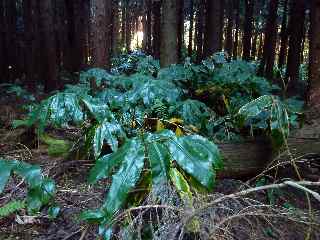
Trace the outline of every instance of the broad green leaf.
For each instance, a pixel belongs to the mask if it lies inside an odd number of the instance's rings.
[[[163,144],[159,142],[151,142],[150,144],[149,142],[147,149],[148,155],[148,159],[149,159],[152,172],[152,178],[153,186],[156,187],[157,185],[161,185],[167,183],[168,179],[168,173],[170,165],[170,153],[168,147]]]
[[[2,193],[9,178],[12,170],[15,166],[16,162],[14,161],[8,161],[0,159],[0,193]]]
[[[111,147],[112,151],[116,151],[118,148],[118,137],[124,138],[125,134],[122,129],[120,125],[116,122],[110,122],[106,120],[100,124],[96,127],[95,132],[93,139],[93,146],[94,154],[96,158],[100,156],[102,147],[103,147],[104,141]]]
[[[132,140],[133,142],[128,150],[127,154],[123,160],[120,168],[117,173],[113,176],[112,180],[112,184],[107,195],[106,201],[103,206],[103,210],[104,209],[108,217],[112,217],[114,213],[118,211],[125,201],[129,192],[136,184],[140,178],[140,175],[144,165],[144,160],[145,158],[144,153],[144,149],[141,144],[134,140]]]
[[[199,101],[195,100],[187,100],[177,104],[174,108],[171,108],[171,113],[177,116],[182,117],[185,123],[194,125],[195,126],[199,128],[203,127],[202,126],[209,117],[210,116],[210,112],[212,112],[205,104]]]
[[[171,154],[173,158],[184,170],[195,178],[204,186],[208,189],[212,189],[214,184],[215,178],[215,169],[220,169],[222,166],[222,162],[220,154],[216,145],[204,138],[200,136],[196,135],[187,136],[178,138],[174,138],[169,142],[169,146]]]
[[[114,117],[112,113],[109,108],[109,107],[106,103],[102,103],[97,99],[92,99],[86,98],[88,99],[82,99],[82,100],[87,108],[94,118],[100,123],[101,123],[107,119],[110,121],[114,119]]]
[[[99,223],[105,218],[105,214],[104,213],[101,209],[96,209],[98,210],[87,210],[81,213],[80,215],[80,219],[86,221],[90,222],[91,223]]]
[[[108,177],[111,172],[112,169],[117,166],[121,163],[126,161],[130,161],[131,157],[130,155],[135,153],[136,149],[135,148],[139,148],[141,147],[140,142],[132,140],[129,140],[120,148],[115,152],[104,156],[98,159],[94,167],[90,170],[89,179],[89,183],[93,184],[94,183],[101,179]]]
[[[245,116],[246,118],[258,116],[261,112],[266,110],[267,109],[271,108],[271,107],[274,102],[274,97],[270,95],[264,95],[252,101],[240,108],[239,113],[241,115]]]
[[[181,199],[188,203],[192,205],[192,195],[189,184],[182,174],[175,168],[170,168],[170,178],[175,187],[178,191],[179,195],[180,195]]]

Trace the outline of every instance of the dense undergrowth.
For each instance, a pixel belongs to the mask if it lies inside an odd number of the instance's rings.
[[[96,184],[99,180],[112,177],[112,182],[103,205],[99,209],[82,212],[81,219],[100,224],[100,233],[107,239],[111,238],[114,220],[121,209],[141,204],[147,194],[151,192],[159,204],[165,204],[169,198],[164,189],[169,186],[173,187],[179,195],[179,199],[192,208],[192,195],[201,192],[213,191],[216,173],[223,167],[223,157],[215,143],[230,141],[242,141],[248,137],[260,135],[271,139],[279,147],[288,136],[290,128],[298,126],[299,118],[303,103],[295,98],[289,99],[281,99],[281,88],[258,76],[256,64],[238,60],[227,61],[223,53],[218,53],[196,66],[188,59],[182,64],[160,69],[158,61],[139,52],[128,55],[124,55],[114,60],[112,69],[110,73],[102,69],[92,69],[81,73],[79,84],[67,85],[65,89],[36,104],[30,105],[30,111],[26,119],[14,121],[14,127],[27,127],[36,129],[37,136],[43,141],[50,139],[46,134],[47,127],[62,128],[76,126],[82,129],[82,137],[72,146],[66,146],[63,141],[58,142],[51,140],[55,146],[63,149],[62,154],[68,151],[75,153],[80,158],[90,158],[95,160],[95,165],[89,172],[89,184]],[[49,203],[54,206],[51,199],[54,193],[54,184],[41,176],[39,168],[22,163],[9,161],[0,161],[4,167],[0,169],[0,174],[6,176],[5,180],[0,182],[0,192],[4,187],[7,179],[12,171],[22,175],[31,187],[26,202],[30,211],[37,211],[44,205]],[[135,188],[144,190],[131,194]],[[12,211],[18,206],[13,204]],[[24,207],[22,203],[18,207]],[[54,207],[53,212],[58,210]]]

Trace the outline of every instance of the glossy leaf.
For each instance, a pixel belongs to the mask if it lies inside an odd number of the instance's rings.
[[[152,180],[153,186],[161,185],[167,183],[169,178],[168,176],[171,158],[170,157],[170,153],[168,147],[163,144],[159,142],[150,142],[148,145],[147,149],[148,153],[148,160],[149,158],[152,174]]]
[[[143,146],[138,141],[132,140],[132,142],[129,146],[127,154],[123,160],[120,168],[117,172],[112,178],[112,184],[108,192],[105,204],[104,203],[103,208],[106,212],[107,216],[111,217],[115,212],[117,212],[124,203],[130,190],[134,187],[139,180],[144,164],[144,159],[145,159]]]
[[[116,122],[109,122],[108,120],[104,120],[103,122],[96,127],[95,132],[93,139],[93,145],[94,155],[96,158],[100,156],[102,147],[103,147],[104,142],[105,142],[111,147],[112,151],[116,151],[118,148],[118,138],[123,138],[125,137],[125,133],[123,131],[121,126]]]
[[[195,178],[204,186],[208,189],[212,189],[214,184],[215,178],[215,169],[220,169],[222,166],[222,162],[220,154],[218,149],[216,145],[204,138],[200,136],[196,135],[187,136],[178,138],[174,138],[169,142],[169,146],[171,154],[173,158],[184,170]]]

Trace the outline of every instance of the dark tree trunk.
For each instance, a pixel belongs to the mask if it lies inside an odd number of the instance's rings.
[[[233,51],[233,59],[237,59],[238,55],[239,40],[240,24],[240,0],[235,0],[235,9],[236,13],[235,22],[236,26],[235,27],[235,33]]]
[[[278,65],[279,69],[283,69],[282,68],[286,63],[287,48],[288,40],[287,24],[288,6],[288,0],[284,0],[283,12],[281,28],[281,34],[280,32],[281,39],[281,43],[279,57]]]
[[[208,57],[215,53],[216,52],[221,51],[222,47],[222,40],[223,34],[222,30],[221,13],[223,16],[223,10],[222,1],[218,0],[216,1],[207,1],[206,10],[207,10],[206,15],[205,33],[204,42],[204,57]]]
[[[197,51],[196,62],[199,63],[200,63],[203,58],[203,54],[204,32],[204,26],[205,0],[200,0],[200,1],[197,12],[196,19],[196,45]]]
[[[125,47],[126,41],[126,10],[125,3],[123,0],[122,4],[121,13],[121,49]]]
[[[267,22],[267,25],[265,29],[265,40],[263,52],[263,57],[259,69],[260,74],[264,76],[269,79],[273,79],[273,71],[275,56],[275,52],[277,36],[277,18],[278,0],[271,0],[269,4],[269,14]]]
[[[257,51],[257,43],[259,34],[260,33],[256,32],[253,37],[252,42],[251,56],[252,60],[255,60],[256,59]]]
[[[233,49],[233,32],[234,14],[234,8],[233,4],[234,0],[228,0],[227,3],[227,17],[228,19],[226,35],[226,42],[225,49],[229,56],[230,57],[232,57]]]
[[[160,59],[160,55],[161,37],[161,2],[159,1],[154,1],[153,4],[152,8],[153,22],[153,41],[152,45],[153,49],[153,54],[156,59]]]
[[[18,75],[17,51],[17,15],[16,2],[12,0],[3,0],[4,2],[4,24],[0,28],[4,28],[5,34],[4,33],[5,39],[5,50],[3,55],[4,55],[6,63],[5,68],[5,72],[4,76],[7,82],[8,81],[13,81]]]
[[[254,0],[245,0],[245,18],[244,27],[243,46],[243,59],[248,61],[251,60],[251,55],[250,57],[251,49],[251,43],[253,28],[253,20],[254,4]]]
[[[290,16],[289,31],[289,50],[288,54],[287,73],[287,92],[289,96],[293,96],[298,94],[298,87],[299,73],[300,63],[302,48],[302,43],[304,28],[305,12],[306,2],[303,0],[296,0],[291,2]]]
[[[129,53],[131,50],[131,36],[132,20],[129,8],[129,4],[127,3],[125,6],[125,35],[126,51]]]
[[[311,11],[311,20],[310,18],[311,23],[310,28],[311,28],[310,41],[310,49],[309,78],[309,85],[308,100],[308,104],[313,114],[317,114],[313,117],[320,118],[320,0],[312,0]]]
[[[38,16],[39,10],[35,0],[31,0],[27,1],[23,1],[23,13],[24,29],[25,51],[25,66],[26,82],[30,90],[34,90],[36,86],[37,76],[37,56],[38,56],[37,52],[39,51],[38,46],[40,45],[39,40],[39,30],[38,26],[39,21]]]
[[[152,54],[152,2],[151,0],[147,0],[147,21],[146,25],[147,37],[147,52],[148,54]]]
[[[91,28],[92,56],[92,66],[95,67],[105,68],[110,64],[108,64],[110,59],[108,45],[107,47],[108,39],[107,34],[108,18],[106,8],[107,10],[107,2],[104,0],[93,0],[91,8],[93,13],[91,20]]]
[[[176,64],[178,62],[178,58],[177,49],[178,45],[177,41],[178,37],[178,28],[177,15],[176,17],[177,11],[177,2],[170,0],[162,0],[162,6],[161,27],[161,42],[160,59],[160,63],[161,67],[166,67],[172,64]]]
[[[192,56],[193,46],[193,38],[194,22],[194,4],[193,0],[191,0],[190,3],[190,23],[189,34],[188,38],[189,36],[188,47],[188,56],[190,57]]]
[[[177,49],[178,61],[182,62],[182,50],[184,43],[184,0],[177,0],[177,16],[178,28],[177,45]]]
[[[84,0],[74,0],[73,9],[74,7],[74,37],[75,35],[74,44],[74,59],[73,57],[75,71],[78,71],[82,69],[86,66],[86,50],[88,35],[88,28],[87,24],[89,20],[87,16],[86,7],[84,3],[82,3],[88,0],[82,1]]]
[[[262,58],[263,54],[264,38],[264,37],[263,33],[260,33],[259,38],[259,45],[258,54],[257,58],[260,59]]]
[[[1,27],[0,30],[0,51],[2,56],[0,58],[0,83],[6,81],[5,76],[6,68],[7,64],[6,61],[6,57],[5,52],[6,54],[5,41],[5,32],[4,27]],[[4,17],[4,5],[2,0],[0,0],[0,26],[4,26],[5,22]]]
[[[112,44],[111,48],[112,56],[115,57],[118,55],[118,51],[119,45],[118,43],[120,35],[118,34],[120,33],[119,28],[120,21],[119,18],[119,6],[118,1],[113,1],[112,4],[112,14],[111,18],[112,18],[111,22],[112,26],[112,31],[111,38],[112,36],[111,44]]]
[[[42,0],[39,2],[40,10],[40,16],[42,43],[41,49],[42,53],[41,66],[42,70],[42,79],[44,79],[45,87],[45,91],[48,92],[52,91],[58,88],[58,74],[57,57],[56,44],[54,36],[54,24],[53,17],[54,17],[52,1],[50,0]]]

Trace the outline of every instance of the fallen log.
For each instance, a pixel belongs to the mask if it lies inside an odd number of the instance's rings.
[[[267,141],[255,140],[243,143],[229,144],[230,143],[222,144],[217,144],[224,158],[224,169],[218,173],[218,178],[243,178],[253,176],[260,173],[269,164],[276,158],[280,161],[287,161],[298,157],[316,155],[320,155],[320,127],[310,126],[305,126],[305,127],[291,134],[287,141],[287,146],[285,146],[279,151],[275,151],[272,147],[271,143]]]

